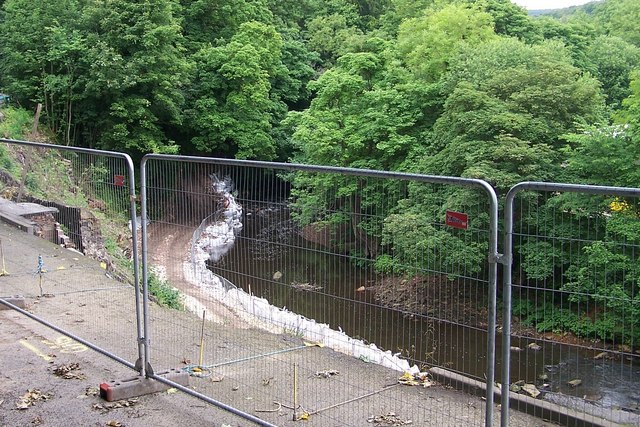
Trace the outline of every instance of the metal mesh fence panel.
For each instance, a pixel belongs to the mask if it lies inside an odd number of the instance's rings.
[[[491,269],[487,254],[491,252],[491,199],[479,181],[454,179],[429,182],[425,177],[291,165],[154,155],[143,159],[145,242],[149,288],[162,284],[181,293],[172,309],[163,296],[152,297],[152,308],[171,312],[170,316],[149,313],[150,360],[155,369],[179,366],[191,373],[193,390],[277,425],[286,425],[305,417],[313,425],[404,425],[483,425],[487,417],[485,400],[450,389],[457,374],[465,377],[467,388],[476,391],[486,386],[491,324]]]
[[[0,295],[4,298],[18,295],[25,298],[27,308],[33,315],[126,361],[132,366],[139,357],[138,340],[134,264],[135,244],[131,229],[133,185],[133,167],[129,157],[122,154],[20,141],[0,140],[0,177],[2,192],[0,215],[4,224],[0,235],[3,267]],[[73,346],[73,341],[61,335],[60,342]]]
[[[638,189],[611,188],[560,184],[524,183],[513,188],[507,198],[507,236],[505,252],[512,253],[510,270],[505,276],[505,313],[504,330],[511,339],[506,341],[503,356],[511,362],[503,368],[503,381],[511,391],[511,397],[529,396],[536,400],[519,400],[514,406],[530,412],[539,400],[559,406],[558,413],[576,412],[577,416],[560,415],[559,421],[566,425],[582,425],[583,419],[594,423],[615,422],[627,425],[638,425],[640,421],[638,382],[640,378],[639,356],[636,350],[640,331],[640,298],[638,294],[638,260],[640,237],[638,233]]]

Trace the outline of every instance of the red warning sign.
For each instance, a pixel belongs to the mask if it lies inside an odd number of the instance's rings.
[[[125,186],[125,176],[123,175],[114,175],[114,185],[117,186]]]
[[[456,228],[463,229],[467,229],[468,225],[468,214],[452,211],[446,210],[446,217],[445,221],[446,225]]]

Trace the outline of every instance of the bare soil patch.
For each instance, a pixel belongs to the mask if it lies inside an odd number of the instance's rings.
[[[375,292],[375,299],[384,306],[404,311],[408,314],[416,314],[439,318],[475,327],[486,326],[487,322],[487,314],[485,288],[475,284],[458,280],[451,280],[445,275],[433,275],[431,276],[417,276],[409,277],[387,276],[370,288]]]

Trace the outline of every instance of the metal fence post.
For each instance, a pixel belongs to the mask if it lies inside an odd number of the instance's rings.
[[[512,270],[512,253],[513,213],[513,205],[515,196],[518,190],[514,186],[507,194],[505,203],[504,236],[504,255],[505,259],[503,275],[503,320],[502,353],[501,408],[501,427],[507,427],[509,423],[509,409],[510,402],[509,398],[510,372],[511,322],[511,292]]]
[[[485,188],[491,202],[490,206],[491,210],[490,215],[489,260],[489,296],[488,319],[487,360],[486,404],[485,426],[489,427],[493,425],[493,414],[495,371],[496,341],[496,321],[497,299],[497,275],[498,261],[500,256],[498,252],[498,204],[496,192],[490,185],[485,183]]]
[[[142,252],[141,256],[142,264],[142,289],[143,297],[142,302],[143,330],[143,334],[140,342],[143,348],[143,373],[146,375],[153,374],[153,370],[150,363],[149,328],[148,321],[149,323],[148,304],[149,299],[148,282],[148,261],[147,256],[148,254],[147,245],[147,170],[146,166],[147,160],[147,156],[142,158],[140,171],[141,181],[140,185],[141,191],[141,210]]]

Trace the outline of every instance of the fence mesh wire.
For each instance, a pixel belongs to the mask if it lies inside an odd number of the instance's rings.
[[[486,382],[488,278],[487,270],[489,203],[482,189],[415,182],[402,177],[352,176],[333,171],[323,172],[153,158],[147,161],[148,256],[151,281],[166,281],[184,295],[173,315],[150,318],[151,358],[155,367],[180,365],[194,375],[195,390],[280,425],[307,413],[315,425],[370,425],[374,423],[412,421],[414,425],[482,425],[486,416],[482,399],[454,393],[428,376],[417,375],[435,366]],[[399,384],[399,378],[413,367],[415,375],[406,381],[415,386]]]
[[[2,142],[0,147],[2,203],[0,210],[3,222],[12,226],[3,226],[1,238],[3,273],[0,295],[7,297],[19,295],[26,298],[27,308],[34,314],[74,335],[90,341],[99,347],[112,349],[117,356],[134,363],[138,359],[135,316],[132,323],[123,320],[117,313],[136,313],[133,269],[131,258],[133,241],[130,226],[130,197],[129,184],[132,180],[125,156],[110,157],[99,154],[80,152],[51,145]],[[130,343],[116,348],[112,343]],[[13,227],[27,230],[27,235]],[[59,246],[52,248],[46,240]],[[102,307],[98,313],[94,307]]]
[[[512,392],[541,394],[539,398],[574,409],[581,413],[632,425],[640,424],[640,392],[637,386],[640,376],[637,346],[640,335],[640,298],[638,294],[638,261],[640,238],[637,226],[638,197],[578,193],[566,193],[560,189],[545,191],[523,191],[515,198],[513,245],[511,372],[510,379]],[[529,391],[522,390],[528,383]]]

